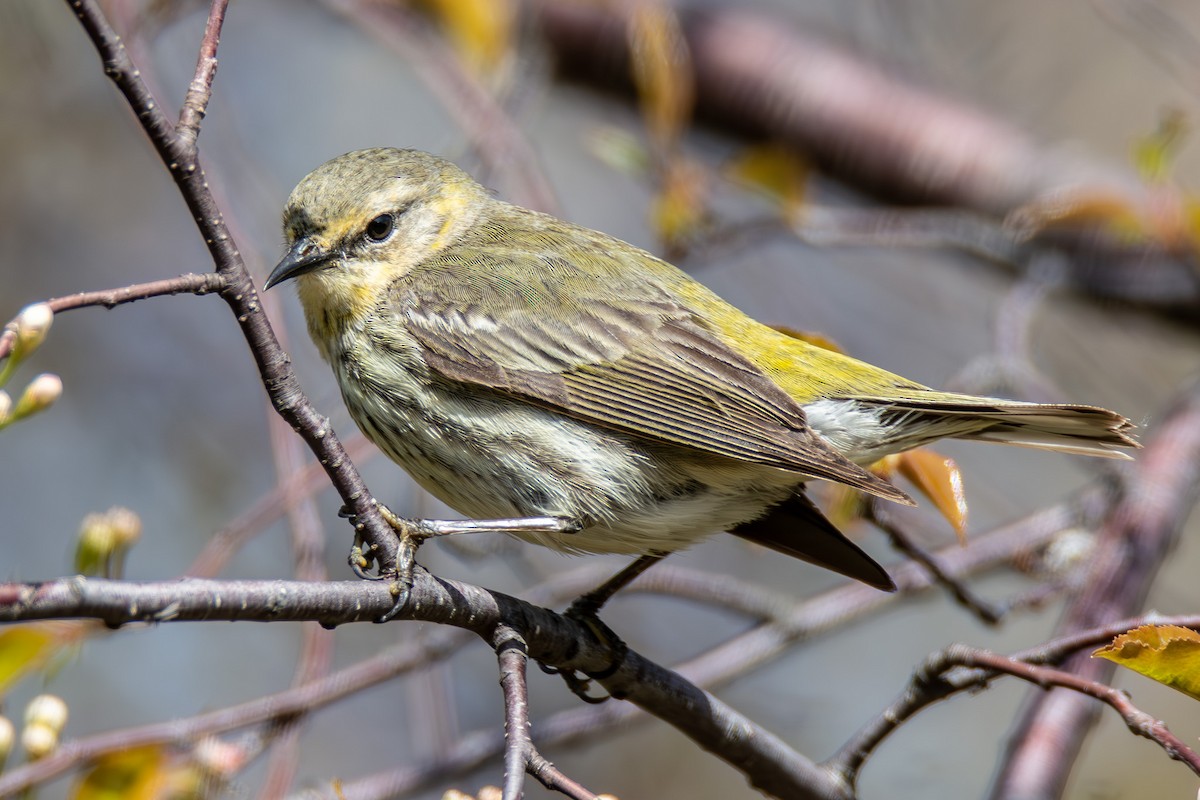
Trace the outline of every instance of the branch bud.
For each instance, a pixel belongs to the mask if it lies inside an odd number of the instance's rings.
[[[82,519],[75,556],[75,568],[80,574],[91,575],[102,574],[109,578],[119,571],[119,559],[140,537],[143,528],[140,518],[133,510],[121,507],[113,507],[107,511],[89,514]]]
[[[48,408],[61,396],[63,389],[62,380],[56,375],[49,373],[44,373],[35,377],[27,387],[12,410],[8,421],[15,421],[43,411]]]

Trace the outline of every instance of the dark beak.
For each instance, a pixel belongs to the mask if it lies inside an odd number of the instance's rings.
[[[310,240],[306,238],[299,238],[274,269],[268,277],[264,286],[264,291],[280,283],[313,271],[325,265],[332,258],[332,253],[326,252]]]

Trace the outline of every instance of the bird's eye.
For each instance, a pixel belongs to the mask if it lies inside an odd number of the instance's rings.
[[[379,215],[370,221],[367,226],[365,232],[367,238],[375,242],[383,242],[391,236],[394,230],[395,224],[395,218],[393,214],[389,213],[384,213]]]

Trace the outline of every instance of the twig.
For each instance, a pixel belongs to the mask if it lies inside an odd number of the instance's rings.
[[[531,737],[526,676],[527,647],[523,638],[507,625],[499,625],[493,643],[498,658],[505,711],[505,740],[503,800],[521,800],[524,793],[524,779],[530,754],[535,752]]]
[[[64,606],[78,609],[70,616],[87,615],[114,625],[128,622],[199,619],[252,620],[314,619],[327,624],[375,619],[394,603],[388,587],[378,583],[347,582],[307,583],[303,582],[187,581],[176,583],[142,584],[75,578],[28,587],[0,586],[0,619],[61,617]],[[738,768],[756,787],[778,796],[845,800],[845,795],[824,771],[772,734],[679,676],[630,650],[618,672],[602,682],[610,694],[626,698],[673,725],[706,750]],[[611,663],[612,653],[582,626],[566,618],[499,593],[418,573],[403,616],[469,629],[486,638],[502,621],[519,630],[529,643],[531,655],[543,663],[567,670],[599,672]],[[0,777],[0,795],[31,780],[31,773],[18,770]]]
[[[1167,729],[1166,725],[1134,706],[1127,694],[1096,681],[1085,679],[1073,674],[1043,666],[1032,665],[984,651],[969,649],[958,655],[961,666],[982,668],[996,673],[1009,674],[1046,689],[1057,686],[1070,689],[1080,694],[1093,697],[1109,705],[1121,715],[1132,733],[1158,743],[1172,759],[1182,762],[1200,776],[1200,756]]]
[[[627,593],[661,593],[737,610],[751,617],[770,621],[734,638],[680,667],[681,673],[703,686],[717,686],[766,662],[802,640],[842,627],[895,601],[897,597],[850,583],[799,603],[725,576],[702,573],[666,562],[628,587]],[[470,639],[460,631],[434,631],[419,648],[396,647],[316,682],[227,709],[184,720],[110,732],[70,742],[54,755],[0,778],[0,789],[15,785],[14,791],[47,779],[77,764],[126,747],[182,741],[311,711],[404,672],[446,658]],[[1079,513],[1064,503],[1001,529],[974,537],[967,549],[953,545],[937,554],[949,570],[959,576],[1010,561],[1018,553],[1038,546],[1059,530],[1076,522]],[[385,797],[423,787],[445,776],[473,768],[502,753],[502,738],[485,732],[468,735],[429,763],[364,778],[353,784],[354,796]],[[68,578],[57,589],[48,584],[0,586],[0,618],[19,619],[77,617],[100,611],[72,592]],[[538,724],[545,742],[562,743],[605,731],[611,725],[636,718],[643,712],[627,704],[610,703],[555,715]],[[611,572],[607,566],[594,564],[571,571],[529,592],[529,602],[554,605],[594,587]],[[929,588],[932,580],[919,566],[909,563],[892,571],[904,595]],[[282,606],[300,601],[282,584],[263,584],[275,618],[289,618]],[[1075,641],[1068,652],[1107,640],[1145,620],[1132,620],[1125,626],[1099,632],[1100,639]],[[3,605],[40,594],[39,608],[12,609],[6,618]],[[1078,503],[1089,517],[1101,498],[1097,491],[1086,493]],[[1032,662],[1053,658],[1056,650],[1044,649],[1024,654]],[[251,602],[245,593],[218,598],[223,604]],[[163,603],[171,603],[167,591],[191,586],[187,581],[164,586]],[[134,619],[102,616],[115,626]],[[142,603],[152,591],[148,591],[128,600]],[[354,594],[356,584],[333,584]],[[325,619],[329,626],[350,620]],[[374,608],[362,611],[369,618]]]
[[[576,800],[594,800],[594,794],[565,775],[539,753],[531,738],[526,670],[527,662],[527,646],[522,636],[510,627],[502,624],[498,626],[493,638],[493,645],[498,657],[501,684],[505,706],[505,771],[503,800],[519,800],[523,797],[524,777],[527,771],[549,789],[560,792]]]
[[[895,548],[928,570],[936,583],[944,587],[959,605],[964,607],[984,623],[995,626],[1005,616],[1002,608],[976,595],[967,585],[953,577],[943,566],[935,556],[916,544],[900,524],[895,512],[872,500],[868,505],[867,518],[885,533]]]
[[[110,309],[123,304],[154,297],[186,293],[201,295],[222,291],[225,286],[225,278],[217,273],[200,274],[188,273],[175,278],[167,279],[132,285],[115,289],[79,293],[55,298],[45,301],[55,313],[84,307],[101,306]],[[16,334],[6,329],[0,336],[0,360],[9,355]]]
[[[981,689],[1000,674],[1009,674],[1045,688],[1060,686],[1103,701],[1119,712],[1133,733],[1156,742],[1174,759],[1183,762],[1200,776],[1200,757],[1169,731],[1165,725],[1135,707],[1125,694],[1102,683],[1049,667],[1031,664],[1020,654],[1008,657],[961,645],[953,645],[929,657],[915,672],[910,684],[896,701],[852,738],[824,765],[838,772],[853,786],[866,759],[883,740],[923,709],[954,694]],[[1103,628],[1075,640],[1074,645],[1087,639],[1108,638],[1109,628]],[[1189,617],[1178,620],[1195,625],[1200,619]],[[1143,621],[1123,620],[1122,625],[1136,626]],[[1068,652],[1061,645],[1055,648],[1065,658]]]

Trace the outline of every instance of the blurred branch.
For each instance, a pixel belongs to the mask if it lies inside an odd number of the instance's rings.
[[[431,33],[414,13],[395,3],[376,0],[325,0],[327,5],[356,23],[366,32],[402,55],[430,88],[431,97],[440,102],[469,140],[473,149],[489,169],[514,184],[508,196],[516,203],[545,213],[555,213],[559,206],[552,187],[539,166],[534,150],[525,136],[496,99],[464,66],[442,38]]]
[[[1193,243],[1187,241],[1185,198],[1169,187],[1148,186],[1131,170],[1046,147],[1008,123],[975,108],[904,81],[898,74],[770,17],[731,7],[680,10],[685,40],[695,70],[696,108],[700,117],[756,139],[763,138],[798,147],[831,172],[861,186],[912,201],[957,206],[998,219],[1026,219],[1025,234],[1071,252],[1072,283],[1095,294],[1175,310],[1191,310],[1200,304],[1200,275]],[[632,95],[629,46],[622,13],[608,4],[525,0],[565,74]],[[965,236],[988,253],[1013,250],[1020,243],[998,241],[989,233],[951,227],[940,235],[922,222],[915,233],[927,241]],[[1147,234],[1137,241],[1108,233],[1101,222],[1118,218],[1141,221]],[[849,217],[833,224],[835,238],[849,233]],[[823,220],[809,235],[816,235],[831,222]]]
[[[1191,385],[1154,431],[1117,495],[1120,499],[1108,516],[1097,537],[1097,550],[1081,583],[1082,590],[1069,604],[1057,629],[1061,637],[1135,613],[1143,604],[1158,571],[1173,546],[1200,493],[1200,381]],[[1051,797],[1060,795],[1083,743],[1096,718],[1095,707],[1077,694],[1057,693],[1037,697],[1028,705],[1010,739],[1010,745],[993,784],[991,797]],[[1109,661],[1075,658],[1063,666],[1086,680],[1108,682],[1115,665]]]

